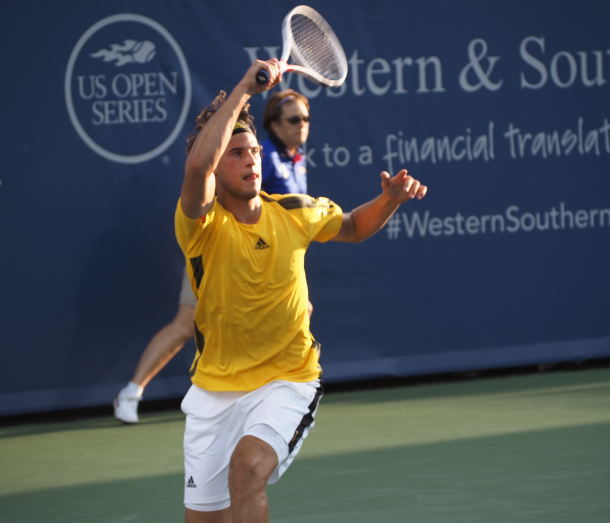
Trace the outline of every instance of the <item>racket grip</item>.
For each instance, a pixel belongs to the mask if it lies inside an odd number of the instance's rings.
[[[267,84],[269,80],[269,76],[267,72],[267,71],[261,69],[258,73],[257,72],[256,79],[257,83],[261,85],[265,85]]]

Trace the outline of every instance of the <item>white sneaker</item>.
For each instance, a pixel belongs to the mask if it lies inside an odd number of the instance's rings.
[[[121,390],[113,401],[114,413],[115,418],[120,421],[127,424],[135,424],[139,422],[137,410],[139,401],[143,398],[126,394]]]

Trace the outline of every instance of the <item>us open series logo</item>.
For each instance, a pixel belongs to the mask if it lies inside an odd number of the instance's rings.
[[[102,19],[87,30],[79,40],[71,54],[66,71],[64,88],[66,104],[70,118],[79,136],[94,152],[111,161],[128,164],[145,162],[163,153],[175,140],[183,127],[191,101],[191,78],[185,58],[177,42],[165,28],[155,21],[142,15],[123,13]]]

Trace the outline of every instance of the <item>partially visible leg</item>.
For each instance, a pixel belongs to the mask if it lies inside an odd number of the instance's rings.
[[[150,341],[141,356],[131,381],[140,386],[145,387],[152,379],[194,335],[194,322],[195,308],[181,303],[178,310],[177,314],[171,323],[162,328]]]
[[[162,328],[150,341],[141,356],[135,372],[130,383],[119,392],[113,403],[115,417],[121,422],[130,424],[138,423],[138,405],[144,388],[157,373],[165,366],[194,334],[194,320],[195,308],[191,306],[180,303],[177,314],[171,323]]]
[[[278,464],[278,458],[274,449],[267,443],[253,436],[243,436],[237,445],[231,457],[229,473],[229,486],[231,497],[231,523],[268,523],[269,517],[268,502],[266,492],[266,486],[269,479]]]

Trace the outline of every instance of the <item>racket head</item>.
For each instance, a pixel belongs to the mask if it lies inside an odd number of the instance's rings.
[[[288,53],[299,67],[293,70],[308,77],[315,82],[332,87],[340,86],[345,80],[348,70],[347,60],[343,49],[335,33],[323,17],[315,10],[307,6],[298,6],[288,13],[282,24],[283,48],[282,61],[288,60]]]

